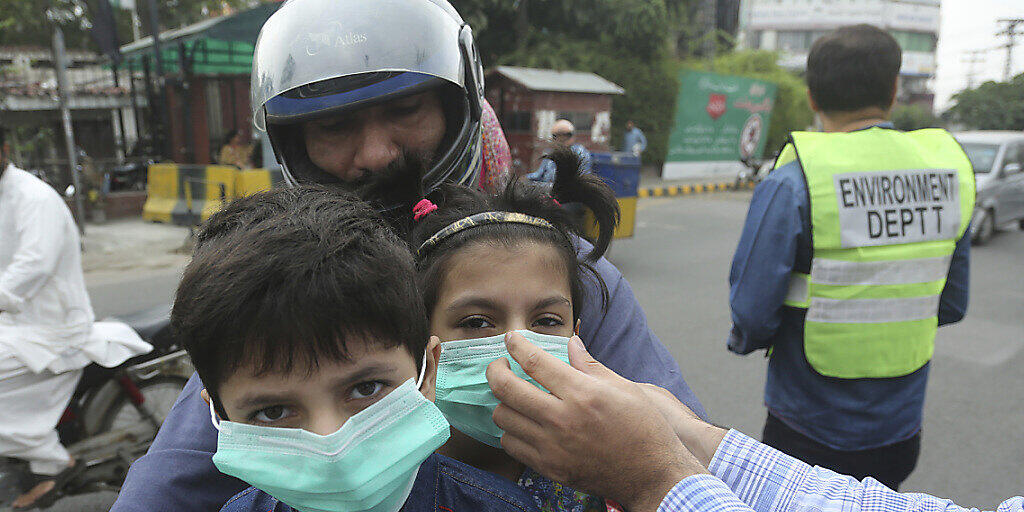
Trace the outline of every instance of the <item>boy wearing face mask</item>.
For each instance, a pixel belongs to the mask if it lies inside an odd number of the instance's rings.
[[[214,464],[222,472],[254,485],[225,503],[224,511],[378,512],[456,510],[538,510],[530,495],[509,481],[434,453],[449,437],[449,424],[433,402],[439,348],[436,339],[429,342],[425,311],[417,288],[413,260],[405,245],[388,231],[374,210],[356,199],[319,186],[274,190],[235,201],[210,219],[198,238],[196,251],[179,287],[172,315],[172,326],[185,345],[205,386],[203,393],[219,432]]]

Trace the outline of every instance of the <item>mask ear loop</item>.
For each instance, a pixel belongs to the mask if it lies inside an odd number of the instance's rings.
[[[214,405],[211,398],[209,403],[211,422],[216,430],[221,431],[215,410]]]
[[[422,359],[421,368],[419,375],[416,382],[416,389],[420,389],[420,388],[425,377],[425,372],[427,361],[427,351],[425,351]],[[212,412],[212,406],[211,409]]]

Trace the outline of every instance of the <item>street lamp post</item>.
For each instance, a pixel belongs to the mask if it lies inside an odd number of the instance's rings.
[[[55,23],[53,38],[54,58],[58,92],[59,104],[70,171],[74,188],[74,196],[76,219],[80,234],[84,235],[85,218],[82,181],[79,172],[70,112],[66,66],[65,43],[63,33],[59,23]]]

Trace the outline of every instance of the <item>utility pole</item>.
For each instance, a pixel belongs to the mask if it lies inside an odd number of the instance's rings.
[[[705,23],[704,50],[705,57],[709,59],[709,63],[713,68],[715,55],[717,48],[718,39],[717,30],[717,0],[704,0],[702,8]]]
[[[973,89],[976,75],[976,65],[984,61],[983,55],[988,51],[986,50],[971,50],[964,52],[970,56],[966,57],[962,61],[968,65],[967,80],[967,89]]]
[[[1012,75],[1013,49],[1016,44],[1015,37],[1019,35],[1024,35],[1024,32],[1020,32],[1016,30],[1017,26],[1024,23],[1024,18],[1015,18],[1011,19],[999,19],[997,23],[1006,24],[1006,29],[995,35],[1000,36],[1006,35],[1007,39],[1006,47],[1006,59],[1004,67],[1004,80],[1009,81]]]
[[[54,58],[60,108],[65,141],[71,175],[74,188],[75,210],[80,234],[84,236],[85,213],[84,215],[83,189],[79,172],[69,107],[68,84],[66,68],[65,43],[63,33],[59,23],[55,23],[53,38]]]
[[[159,117],[161,126],[159,137],[161,141],[161,157],[174,159],[172,138],[170,131],[170,122],[171,116],[167,98],[166,83],[164,77],[164,68],[161,49],[160,30],[158,7],[155,0],[148,0],[147,7],[149,11],[149,19],[152,39],[156,86],[156,98],[158,105],[151,105],[150,109],[158,109],[159,115],[153,117]]]

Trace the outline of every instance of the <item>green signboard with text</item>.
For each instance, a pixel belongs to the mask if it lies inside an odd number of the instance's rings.
[[[712,177],[716,175],[736,173],[741,167],[740,159],[748,157],[760,158],[763,152],[776,92],[776,85],[765,81],[707,72],[685,71],[680,74],[680,89],[676,102],[674,126],[669,138],[668,151],[663,176],[668,179]]]

